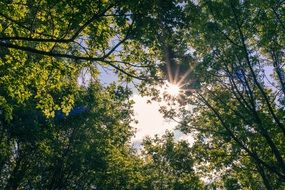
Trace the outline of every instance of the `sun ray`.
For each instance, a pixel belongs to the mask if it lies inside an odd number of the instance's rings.
[[[180,70],[180,66],[178,65],[176,70],[175,71],[174,81],[171,82],[176,83],[177,83],[179,75]]]
[[[171,62],[169,53],[165,47],[164,51],[165,49],[166,57],[166,68],[168,76],[168,80],[170,81],[171,84],[173,81],[173,77],[171,73]]]
[[[179,85],[181,85],[184,81],[189,75],[191,71],[191,69],[188,69],[187,72],[184,73],[184,74],[177,83]]]

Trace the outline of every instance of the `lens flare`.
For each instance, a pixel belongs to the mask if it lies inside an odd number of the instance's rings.
[[[171,96],[175,97],[179,96],[181,90],[179,86],[176,84],[168,83],[166,89],[166,93]]]

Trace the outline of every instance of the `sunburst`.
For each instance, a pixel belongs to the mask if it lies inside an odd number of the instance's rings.
[[[190,81],[188,77],[190,75],[193,70],[193,65],[192,67],[189,63],[189,67],[187,70],[181,71],[180,69],[180,65],[176,63],[171,63],[172,58],[171,57],[169,54],[170,53],[166,50],[165,52],[166,56],[166,67],[167,77],[168,77],[164,87],[164,94],[168,95],[168,97],[171,97],[175,99],[182,100],[183,100],[186,92],[189,91],[193,91],[184,87],[187,86],[187,84],[191,83],[191,79]],[[174,67],[173,64],[177,64],[177,67]]]
[[[181,91],[181,89],[179,85],[171,83],[167,83],[166,86],[166,91],[167,95],[169,95],[173,97],[178,97],[180,95]]]
[[[182,88],[186,85],[185,82],[186,82],[185,80],[189,75],[191,71],[189,68],[181,77],[176,76],[178,75],[178,72],[175,73],[175,76],[171,76],[170,79],[170,81],[167,81],[166,84],[165,92],[169,95],[173,97],[177,97],[183,94],[183,92],[188,91]]]

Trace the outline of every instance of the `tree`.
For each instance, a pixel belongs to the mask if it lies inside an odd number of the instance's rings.
[[[12,189],[22,188],[57,189],[123,189],[172,189],[203,188],[200,182],[191,169],[195,167],[198,174],[204,177],[212,177],[208,188],[237,189],[284,189],[285,174],[284,113],[285,82],[283,64],[284,58],[284,1],[278,1],[216,0],[186,1],[163,0],[137,1],[128,0],[72,1],[33,1],[4,0],[0,4],[0,138],[0,150],[1,188]],[[167,78],[169,82],[179,84],[185,92],[178,101],[181,105],[180,112],[163,110],[167,117],[178,120],[180,130],[194,135],[196,142],[192,148],[185,142],[175,142],[172,135],[168,133],[163,138],[145,139],[144,144],[145,151],[142,158],[136,155],[128,143],[132,132],[130,125],[132,112],[129,98],[130,92],[122,87],[114,85],[104,88],[99,84],[98,76],[101,69],[111,69],[118,74],[120,81],[130,82],[135,79],[142,80],[141,89],[142,94],[153,94],[160,100],[158,89],[150,88],[149,84],[161,84],[163,78]],[[83,71],[87,71],[86,77],[90,79],[90,86],[81,87],[78,83],[78,78],[83,75]]]
[[[203,184],[195,174],[193,167],[192,151],[187,142],[183,141],[179,142],[175,142],[173,134],[168,132],[160,139],[157,135],[154,139],[148,138],[144,139],[143,146],[143,155],[146,162],[144,167],[146,178],[145,184],[147,184],[147,189],[184,189],[203,189]]]
[[[197,157],[203,165],[206,174],[211,170],[222,175],[227,171],[231,174],[230,178],[226,176],[220,180],[224,180],[223,187],[228,188],[250,188],[283,189],[285,177],[284,156],[284,108],[283,75],[284,71],[280,62],[283,58],[284,34],[282,21],[284,4],[280,1],[261,2],[257,1],[200,1],[196,3],[188,2],[185,6],[185,14],[189,24],[185,30],[187,44],[193,51],[192,56],[195,63],[192,72],[199,82],[198,88],[193,85],[193,80],[184,80],[187,97],[184,102],[194,106],[190,109],[181,108],[180,114],[174,115],[168,114],[171,118],[176,116],[181,117],[180,128],[186,132],[197,132],[196,149]],[[272,71],[273,77],[267,74]],[[211,163],[209,167],[205,167],[207,163]]]
[[[10,150],[9,154],[1,158],[3,163],[1,169],[1,188],[6,189],[19,189],[26,188],[31,189],[35,188],[40,189],[122,189],[120,188],[130,189],[138,185],[141,180],[139,166],[141,161],[135,155],[128,142],[133,133],[130,127],[132,111],[130,108],[132,102],[128,100],[130,91],[114,85],[110,86],[105,89],[98,84],[94,83],[87,89],[82,89],[76,98],[75,107],[85,107],[85,112],[78,112],[61,118],[57,117],[53,119],[46,119],[42,113],[29,104],[25,107],[19,107],[15,112],[16,115],[0,135],[7,137],[1,139],[1,144],[5,144],[8,148],[1,148],[1,153],[5,150]],[[21,112],[24,108],[25,112]]]
[[[180,25],[181,21],[180,14],[181,7],[171,0],[155,1],[122,1],[118,0],[80,1],[29,1],[7,0],[0,2],[0,47],[0,117],[1,137],[0,144],[1,163],[0,186],[4,189],[145,189],[142,167],[144,163],[134,152],[128,143],[130,137],[133,133],[130,126],[132,113],[129,98],[130,92],[122,87],[111,86],[104,88],[99,84],[98,76],[101,69],[111,69],[118,74],[120,80],[129,82],[134,79],[143,80],[142,85],[152,82],[154,78],[160,82],[161,75],[157,75],[158,67],[155,50],[159,47],[158,40],[166,25],[169,29]],[[90,84],[83,87],[78,84],[78,78],[82,76],[83,71],[87,71]]]
[[[71,109],[74,102],[74,94],[77,90],[76,84],[82,70],[88,71],[88,76],[96,77],[102,69],[111,69],[118,74],[120,79],[130,82],[133,78],[149,82],[155,78],[158,68],[155,62],[155,49],[158,36],[161,30],[157,30],[158,26],[158,19],[162,20],[164,25],[174,26],[180,22],[178,18],[180,8],[176,6],[175,1],[122,1],[118,0],[78,1],[31,1],[5,0],[0,3],[1,12],[0,19],[0,42],[1,50],[0,79],[1,83],[0,106],[7,120],[11,119],[15,104],[21,104],[30,99],[36,99],[35,106],[43,111],[47,117],[54,117],[55,111],[60,110],[67,114]]]

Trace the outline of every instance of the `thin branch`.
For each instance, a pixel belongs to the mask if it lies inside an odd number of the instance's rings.
[[[74,41],[83,30],[87,27],[93,22],[97,19],[103,16],[107,11],[111,9],[114,5],[109,5],[105,10],[100,13],[94,15],[81,26],[69,39],[64,39],[54,38],[56,39],[48,38],[38,38],[22,37],[18,36],[6,37],[0,37],[0,40],[19,40],[24,41],[43,42],[50,42],[65,43],[69,43]],[[19,23],[13,20],[8,17],[5,17],[5,18],[18,24],[19,25]],[[28,27],[21,25],[20,26],[23,27],[30,31],[30,30]],[[0,15],[4,17],[5,15],[4,16],[1,12]],[[50,35],[51,37],[53,36],[51,35]]]
[[[276,115],[271,105],[271,103],[266,93],[259,82],[253,69],[251,63],[249,56],[249,55],[246,44],[245,43],[245,37],[242,31],[241,27],[239,23],[237,14],[236,14],[234,6],[233,7],[231,0],[230,2],[231,6],[234,16],[235,21],[239,32],[240,38],[245,56],[246,61],[247,65],[249,68],[254,81],[265,101],[269,111],[277,125],[280,128],[284,135],[285,135],[285,130],[284,126],[280,121]],[[284,171],[285,169],[285,163],[284,165]]]
[[[281,18],[280,17],[280,16],[277,12],[273,6],[272,8],[271,8],[275,16],[280,24],[282,29],[283,29],[284,32],[285,30],[285,26]]]
[[[128,76],[141,80],[147,80],[147,78],[139,77],[140,76],[135,76],[131,74],[126,72],[125,70],[120,68],[111,62],[105,59],[108,57],[106,55],[109,55],[113,50],[114,52],[114,47],[109,53],[102,57],[91,57],[79,56],[67,54],[56,53],[52,52],[48,52],[40,50],[35,49],[30,47],[15,45],[16,44],[7,43],[0,41],[0,46],[7,47],[5,48],[10,48],[23,51],[41,55],[43,55],[60,58],[66,58],[75,60],[90,61],[92,62],[97,61],[106,63],[117,70],[127,75]]]
[[[249,156],[250,156],[254,159],[259,163],[266,167],[269,170],[273,172],[279,176],[282,181],[284,181],[285,179],[285,178],[284,174],[281,173],[273,166],[268,165],[267,163],[260,159],[258,155],[253,152],[247,147],[244,144],[239,138],[235,136],[235,135],[227,125],[224,121],[222,117],[216,109],[204,98],[201,94],[197,92],[198,96],[199,95],[198,99],[202,100],[210,110],[212,110],[215,115],[221,123],[222,125],[227,131],[233,140],[243,149],[247,152]]]

